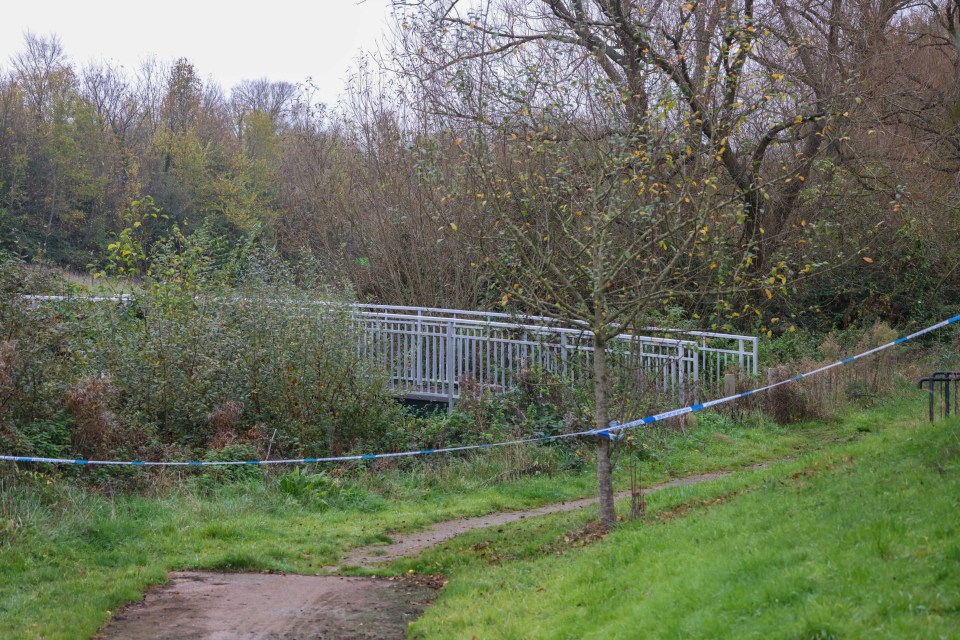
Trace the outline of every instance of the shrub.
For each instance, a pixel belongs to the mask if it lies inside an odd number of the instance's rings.
[[[221,449],[237,440],[237,431],[240,425],[244,407],[242,403],[235,401],[227,401],[218,406],[207,418],[207,425],[210,436],[210,449]]]
[[[297,467],[291,471],[279,477],[277,483],[281,492],[291,496],[304,503],[324,507],[330,506],[330,502],[340,490],[340,485],[339,481],[322,472],[310,473],[303,467]]]
[[[93,379],[82,379],[69,390],[65,397],[65,403],[72,417],[70,437],[73,452],[87,459],[108,459],[115,448],[118,438],[122,437],[119,433],[116,416],[111,409],[116,400],[118,390],[107,377]]]
[[[262,478],[264,474],[263,468],[259,465],[235,464],[237,465],[224,465],[208,466],[203,469],[203,484],[209,486],[225,483],[233,483],[258,479]],[[229,462],[258,460],[256,449],[249,444],[230,444],[221,449],[207,451],[202,460],[208,462]]]
[[[381,374],[357,356],[358,335],[344,297],[316,280],[303,287],[268,253],[249,245],[224,259],[222,247],[211,248],[202,233],[188,237],[177,233],[148,256],[136,251],[138,283],[111,280],[107,286],[116,293],[134,288],[135,298],[125,303],[92,302],[67,285],[57,289],[16,260],[0,258],[0,444],[6,452],[34,455],[56,453],[73,457],[146,459],[186,452],[226,451],[233,445],[250,446],[254,458],[257,451],[290,457],[345,453],[377,444],[402,415]],[[68,300],[38,304],[25,303],[25,293],[66,293]],[[123,265],[122,246],[114,246],[116,264]],[[64,417],[69,416],[67,442],[62,438]]]

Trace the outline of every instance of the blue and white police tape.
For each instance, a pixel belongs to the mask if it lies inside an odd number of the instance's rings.
[[[235,461],[113,461],[17,456],[0,455],[0,461],[61,464],[112,466],[170,466],[193,467],[237,465],[261,465],[300,464],[372,460],[458,452],[526,444],[541,443],[582,436],[598,436],[613,440],[622,439],[624,430],[645,426],[664,420],[709,408],[762,392],[812,376],[901,344],[960,321],[960,314],[891,342],[847,358],[778,382],[729,396],[657,414],[621,424],[613,420],[607,428],[589,430],[572,433],[507,441],[488,444],[405,451],[401,452],[290,459]]]
[[[858,354],[778,382],[729,396],[646,417],[622,424],[612,423],[608,428],[594,431],[599,435],[607,437],[616,437],[620,431],[650,424],[658,421],[683,415],[712,407],[762,392],[809,377],[874,354],[960,321],[960,314],[891,342]]]

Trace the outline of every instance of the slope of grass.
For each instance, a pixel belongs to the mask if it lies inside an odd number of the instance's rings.
[[[329,509],[303,503],[280,492],[273,481],[258,480],[244,483],[189,482],[158,497],[123,495],[110,496],[78,488],[63,478],[26,468],[0,478],[0,638],[88,638],[121,605],[138,600],[149,585],[163,583],[168,570],[192,568],[239,571],[258,570],[315,573],[338,561],[348,547],[387,541],[393,532],[414,530],[440,520],[531,506],[590,495],[596,490],[591,465],[569,472],[551,472],[505,481],[513,468],[550,468],[550,449],[533,448],[520,451],[495,450],[464,460],[430,459],[412,469],[371,471],[349,486],[350,491]],[[661,433],[651,440],[642,465],[645,481],[653,482],[677,475],[748,464],[758,460],[783,457],[830,444],[850,429],[843,423],[811,425],[803,429],[785,429],[762,421],[743,427],[718,418],[686,433]],[[590,518],[591,509],[562,519],[537,519],[563,530],[575,518]],[[542,465],[530,465],[539,456],[546,457]],[[617,484],[627,486],[623,476]]]
[[[922,421],[919,407],[901,404],[847,418],[847,432],[862,435],[824,451],[705,485],[672,490],[650,496],[649,516],[624,525],[602,541],[582,548],[562,542],[563,532],[586,519],[552,519],[495,532],[475,532],[442,549],[398,564],[393,569],[444,570],[451,581],[436,604],[411,628],[414,638],[777,638],[802,639],[851,638],[960,638],[960,420],[930,426]]]

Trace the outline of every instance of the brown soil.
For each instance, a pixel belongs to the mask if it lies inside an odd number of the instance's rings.
[[[370,639],[406,638],[406,624],[416,618],[433,599],[443,580],[427,577],[386,578],[195,572],[171,573],[169,585],[148,591],[143,601],[124,608],[98,633],[97,640],[111,640],[131,638],[168,639],[243,640]],[[370,567],[416,553],[470,530],[496,526],[546,514],[574,511],[597,503],[596,497],[545,506],[523,511],[505,512],[438,523],[424,531],[396,536],[392,544],[358,548],[349,553],[341,563],[342,567]],[[645,494],[672,487],[691,485],[724,477],[730,472],[716,472],[689,476],[644,489]],[[617,499],[629,497],[629,491],[617,495]]]
[[[268,574],[226,574],[202,572],[180,572],[171,574],[170,585],[149,591],[142,602],[123,609],[97,636],[97,640],[141,639],[268,640],[405,639],[407,623],[414,620],[435,597],[435,587],[430,582],[396,579]]]

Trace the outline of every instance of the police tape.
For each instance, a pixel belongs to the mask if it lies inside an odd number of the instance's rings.
[[[660,413],[624,423],[612,422],[607,428],[484,444],[398,452],[290,459],[231,461],[115,461],[0,455],[0,461],[14,462],[108,466],[142,466],[186,467],[301,464],[335,462],[362,461],[451,453],[537,443],[542,443],[584,436],[597,436],[615,440],[622,438],[625,430],[646,426],[661,421],[706,409],[770,390],[829,370],[855,361],[893,347],[960,321],[960,314],[891,342],[790,378],[729,396]]]

